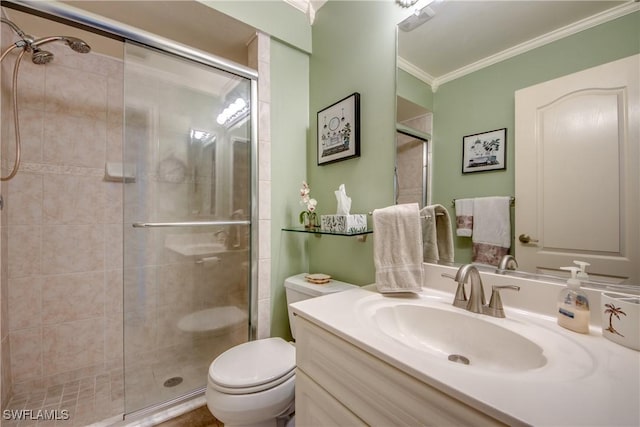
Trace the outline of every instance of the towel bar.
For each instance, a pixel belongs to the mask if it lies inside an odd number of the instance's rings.
[[[513,207],[515,204],[515,197],[511,196],[510,199],[510,205]],[[455,207],[455,201],[458,199],[452,199],[451,206]]]
[[[423,216],[421,214],[420,218],[430,218],[430,216],[429,215]],[[444,216],[444,213],[436,213],[436,216]],[[368,212],[368,214],[370,217],[373,213],[372,212]]]

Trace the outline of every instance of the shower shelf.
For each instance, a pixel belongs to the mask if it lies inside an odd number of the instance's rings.
[[[373,229],[367,229],[366,231],[350,233],[344,232],[333,232],[319,229],[320,227],[315,228],[293,227],[282,228],[283,231],[292,232],[306,233],[315,235],[316,237],[320,237],[324,235],[345,236],[356,237],[358,241],[365,242],[368,235],[373,233]]]

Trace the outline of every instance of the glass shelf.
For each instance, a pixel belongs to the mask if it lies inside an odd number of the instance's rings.
[[[283,231],[304,233],[313,234],[319,237],[322,235],[328,235],[358,237],[364,241],[367,235],[373,233],[373,229],[367,229],[366,231],[349,233],[343,232],[335,232],[323,230],[319,227],[315,228],[295,227],[287,227],[282,229]]]

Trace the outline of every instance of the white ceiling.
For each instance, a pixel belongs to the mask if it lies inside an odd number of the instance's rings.
[[[399,66],[434,86],[508,57],[593,25],[627,13],[631,10],[638,10],[640,3],[632,1],[598,1],[592,0],[538,1],[504,0],[500,1],[466,0],[447,0],[434,2],[429,5],[435,12],[435,16],[411,32],[398,31],[398,44]],[[416,6],[423,8],[426,2],[422,0]]]
[[[117,1],[87,0],[63,0],[73,6],[121,22],[213,54],[231,60],[240,64],[247,65],[247,43],[255,34],[256,29],[196,1],[175,1],[121,0]]]

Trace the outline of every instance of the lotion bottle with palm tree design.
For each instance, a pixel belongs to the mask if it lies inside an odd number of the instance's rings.
[[[570,330],[581,333],[589,334],[589,324],[590,312],[588,299],[586,294],[580,289],[581,283],[576,277],[580,267],[561,267],[561,270],[571,271],[571,278],[567,280],[567,287],[560,292],[557,305],[557,321],[559,325]]]

